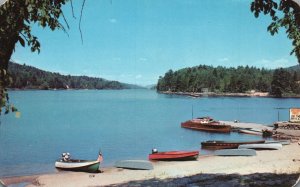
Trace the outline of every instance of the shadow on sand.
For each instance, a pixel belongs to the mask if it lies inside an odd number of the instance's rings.
[[[133,181],[128,183],[112,185],[109,186],[122,187],[128,187],[126,186],[135,187],[154,186],[158,187],[177,186],[189,186],[194,187],[199,186],[204,187],[236,187],[240,186],[247,187],[265,187],[269,186],[284,187],[289,187],[293,186],[299,177],[299,173],[287,174],[262,173],[261,173],[256,173],[247,175],[232,174],[228,175],[222,174],[198,174],[193,176],[171,179],[154,179],[139,181]]]

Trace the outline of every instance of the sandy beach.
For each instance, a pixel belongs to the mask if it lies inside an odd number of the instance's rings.
[[[268,181],[272,181],[279,178],[279,182],[286,180],[291,184],[295,183],[300,173],[300,145],[298,144],[300,131],[295,130],[289,130],[295,133],[290,145],[284,145],[282,149],[278,150],[266,150],[258,151],[256,156],[245,157],[245,156],[230,157],[207,155],[200,155],[196,161],[189,161],[157,162],[153,162],[154,170],[132,170],[116,168],[112,167],[108,168],[101,168],[102,173],[65,172],[60,172],[56,173],[31,176],[11,177],[0,179],[4,185],[19,184],[23,184],[29,186],[56,186],[65,187],[99,186],[124,185],[129,187],[133,183],[140,184],[136,186],[143,186],[144,181],[152,181],[146,185],[151,186],[172,180],[178,180],[166,184],[173,186],[179,182],[190,180],[195,181],[201,177],[213,181],[212,185],[219,181],[221,176],[230,176],[229,178],[239,178],[245,176],[254,180],[260,180],[259,175],[265,175]],[[234,127],[247,128],[251,127],[257,129],[272,128],[261,124],[249,123],[222,121],[222,123],[230,124]],[[235,185],[241,183],[234,179]]]
[[[269,151],[257,151],[257,156],[247,157],[232,157],[210,156],[200,156],[197,161],[173,162],[153,162],[154,168],[155,169],[146,171],[121,169],[115,168],[101,168],[105,172],[96,174],[77,172],[61,172],[53,174],[50,174],[28,177],[3,178],[2,182],[7,185],[15,183],[28,182],[28,186],[74,186],[101,186],[125,183],[132,181],[143,181],[151,179],[156,179],[161,180],[169,178],[178,178],[195,175],[196,174],[216,174],[220,175],[229,174],[233,174],[246,175],[256,173],[288,174],[298,174],[300,166],[300,147],[296,142],[285,146],[281,150]]]

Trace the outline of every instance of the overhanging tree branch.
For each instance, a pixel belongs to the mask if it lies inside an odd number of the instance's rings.
[[[81,27],[81,23],[83,12],[84,7],[86,0],[83,0],[83,2],[81,8],[80,17],[79,24],[79,28],[81,39],[82,45],[83,43],[83,37]]]
[[[280,28],[285,28],[287,36],[292,42],[293,48],[290,54],[295,54],[298,60],[298,63],[300,63],[300,0],[254,0],[251,4],[251,10],[257,18],[262,12],[264,15],[268,15],[273,19],[267,29],[271,35],[277,34]]]

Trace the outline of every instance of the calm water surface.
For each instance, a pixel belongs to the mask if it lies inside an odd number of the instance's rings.
[[[249,140],[260,139],[260,137],[235,133],[225,134],[218,134],[195,131],[180,128],[180,123],[192,117],[192,107],[194,116],[211,116],[219,120],[233,120],[237,119],[244,122],[251,122],[271,124],[278,119],[278,108],[300,107],[300,99],[249,98],[233,97],[207,97],[194,99],[186,97],[164,95],[148,90],[123,90],[119,91],[111,90],[82,90],[78,91],[16,91],[10,92],[11,99],[21,112],[21,117],[17,118],[12,114],[1,116],[0,135],[0,176],[12,176],[42,173],[57,172],[53,164],[62,152],[70,152],[73,157],[84,159],[96,159],[100,147],[104,155],[104,166],[112,166],[116,160],[127,159],[145,159],[154,147],[161,151],[168,150],[200,150],[200,142],[213,139],[224,140]],[[279,110],[279,120],[288,120],[288,110]],[[201,154],[209,154],[206,150],[201,150]]]

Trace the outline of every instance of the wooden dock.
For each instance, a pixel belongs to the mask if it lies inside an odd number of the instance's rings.
[[[244,129],[248,128],[260,130],[260,131],[263,130],[267,129],[268,130],[273,130],[273,126],[271,126],[266,124],[250,123],[242,122],[226,121],[220,121],[221,123],[225,123],[227,125],[232,125],[230,126],[234,129],[239,129],[243,128]]]
[[[276,139],[300,139],[300,130],[290,129],[279,129],[274,130],[274,126],[272,125],[265,124],[251,123],[240,122],[228,121],[221,121],[219,122],[224,123],[231,126],[232,131],[237,131],[240,129],[254,129],[259,131],[267,129],[268,130],[273,131],[273,135],[272,137]]]

